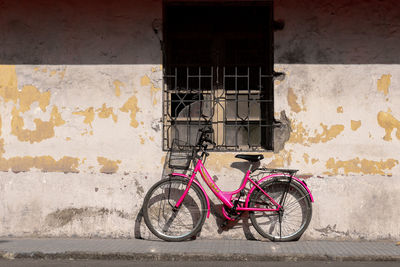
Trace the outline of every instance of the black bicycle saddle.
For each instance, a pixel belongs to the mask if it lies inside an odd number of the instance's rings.
[[[246,154],[239,154],[234,157],[242,159],[252,162],[256,162],[261,160],[265,157],[261,154],[252,155]]]

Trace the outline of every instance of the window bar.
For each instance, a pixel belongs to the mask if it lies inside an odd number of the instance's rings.
[[[247,115],[248,133],[248,137],[247,141],[249,149],[251,147],[250,136],[250,106],[249,102],[251,97],[250,96],[250,67],[247,67],[247,85],[248,93],[247,106],[248,110],[247,111]]]
[[[235,106],[236,111],[235,122],[235,146],[238,147],[238,133],[237,120],[239,116],[239,111],[238,113],[239,106],[238,106],[239,104],[237,82],[237,66],[235,66],[235,103],[236,101]]]
[[[262,113],[261,115],[262,110],[261,105],[262,107],[262,89],[263,91],[262,84],[262,68],[260,65],[259,70],[259,90],[258,97],[260,114],[259,123],[260,129],[259,127],[260,135],[260,142],[261,141],[263,137],[262,134],[263,132],[262,127]]]
[[[186,91],[185,95],[183,99],[184,105],[184,109],[186,106],[187,100],[186,98],[188,94],[189,92],[190,94],[191,90],[189,87],[189,82],[190,78],[189,73],[189,67],[186,67]],[[189,103],[188,112],[188,114],[186,118],[186,125],[187,135],[186,137],[187,143],[190,143],[190,130],[191,132],[190,126],[191,118],[190,114],[190,110],[191,108]],[[189,102],[190,103],[190,100]]]
[[[198,99],[200,107],[198,117],[199,115],[198,122],[198,126],[200,129],[201,120],[203,112],[203,103],[204,97],[204,95],[202,100],[201,98],[201,77],[202,79],[201,70],[201,66],[199,66],[199,74],[198,81],[199,79],[198,88]]]

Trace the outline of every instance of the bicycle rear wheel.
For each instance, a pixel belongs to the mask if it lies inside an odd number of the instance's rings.
[[[207,209],[207,205],[205,197],[199,186],[193,182],[184,200],[178,209],[173,208],[183,194],[188,184],[189,180],[176,176],[174,176],[158,182],[150,188],[144,200],[143,207],[143,215],[145,223],[151,232],[159,238],[168,241],[182,241],[196,235],[201,229],[206,217]]]
[[[254,227],[259,234],[273,241],[278,241],[282,242],[289,241],[295,241],[299,239],[309,225],[312,215],[312,208],[310,199],[308,193],[303,187],[293,180],[289,183],[288,177],[282,177],[262,183],[261,188],[273,198],[278,203],[282,203],[283,211],[281,212],[260,212],[254,211],[250,212],[250,218]],[[267,196],[258,189],[253,192],[249,203],[249,207],[260,208],[275,208]]]

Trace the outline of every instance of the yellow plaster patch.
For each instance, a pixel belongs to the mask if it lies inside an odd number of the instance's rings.
[[[54,128],[65,124],[65,121],[61,117],[56,106],[53,106],[50,119],[49,121],[43,121],[40,119],[33,119],[36,126],[35,130],[24,129],[24,122],[23,118],[19,115],[19,111],[14,107],[12,112],[11,127],[11,134],[17,136],[19,141],[28,142],[32,143],[37,142],[54,137],[55,131],[54,133]]]
[[[141,79],[141,86],[148,86],[150,83],[150,78],[146,75],[144,75]]]
[[[308,146],[311,144],[321,143],[325,143],[337,137],[344,129],[344,125],[333,125],[330,127],[321,123],[322,131],[321,133],[317,133],[317,130],[313,131],[315,132],[314,136],[310,137],[308,131],[304,127],[301,122],[296,125],[293,122],[291,127],[293,130],[288,141],[290,143],[297,143],[302,144]]]
[[[9,171],[10,169],[14,172],[24,172],[29,171],[33,168],[39,169],[43,172],[53,172],[78,173],[79,159],[65,156],[57,161],[53,158],[49,156],[39,156],[37,157],[26,156],[22,157],[15,157],[8,159],[0,158],[0,171]]]
[[[207,166],[216,171],[221,171],[223,167],[224,168],[229,168],[233,161],[234,162],[238,161],[239,160],[234,157],[235,155],[231,153],[210,153],[210,155],[208,159],[207,160]]]
[[[133,96],[128,99],[128,100],[123,106],[123,107],[119,109],[123,112],[130,112],[131,123],[130,124],[132,127],[137,128],[138,126],[138,122],[136,119],[136,113],[140,110],[138,107],[138,101],[136,97],[137,96]]]
[[[64,79],[66,72],[66,68],[63,69],[63,70],[59,72],[59,77],[62,81]]]
[[[66,140],[67,141],[71,141],[71,138],[70,137],[66,137],[65,141]]]
[[[122,163],[121,162],[120,160],[113,161],[103,157],[98,157],[97,159],[99,164],[103,166],[102,167],[100,170],[101,173],[112,174],[112,173],[116,173],[119,167],[118,164]]]
[[[306,153],[304,153],[303,156],[305,163],[308,164],[309,162],[309,155]]]
[[[154,137],[149,137],[149,140],[154,141]]]
[[[4,100],[5,102],[12,101],[16,104],[18,99],[19,95],[17,80],[17,76],[15,66],[11,65],[0,65],[0,95]]]
[[[361,121],[359,120],[357,121],[351,120],[351,128],[354,132],[355,131],[361,126]]]
[[[397,165],[400,161],[393,159],[389,159],[385,161],[381,160],[382,161],[375,161],[363,159],[360,160],[357,156],[357,158],[346,161],[340,161],[342,160],[335,161],[335,158],[330,158],[326,163],[326,167],[331,170],[327,174],[337,175],[338,174],[347,174],[351,173],[358,174],[367,174],[372,175],[374,174],[385,175],[385,170],[390,170]]]
[[[313,165],[320,160],[316,159],[312,158],[314,159],[311,159],[311,162]]]
[[[341,106],[337,107],[337,113],[343,113],[343,108],[344,107]]]
[[[41,109],[44,113],[46,111],[46,107],[49,105],[50,99],[50,92],[46,92],[42,93],[35,87],[30,85],[27,85],[22,88],[22,90],[19,94],[19,100],[20,108],[19,110],[24,113],[25,112],[29,110],[30,110],[30,106],[35,102],[38,102]]]
[[[85,117],[84,122],[85,124],[89,124],[91,128],[92,127],[92,123],[94,120],[95,112],[93,107],[90,107],[85,110],[86,111],[80,111],[74,112],[71,114],[83,116]]]
[[[382,75],[380,79],[378,79],[377,86],[378,91],[379,91],[383,92],[385,96],[388,95],[388,91],[391,83],[391,77],[393,77],[389,74],[385,75],[386,74]]]
[[[140,134],[139,138],[140,136],[140,143],[143,144],[145,143],[145,140]]]
[[[65,122],[61,117],[56,106],[53,107],[49,121],[43,121],[40,119],[33,119],[36,126],[35,130],[24,129],[24,122],[22,114],[31,109],[31,105],[35,102],[38,102],[40,108],[44,113],[49,104],[51,95],[50,92],[45,92],[41,93],[37,88],[31,85],[25,85],[20,92],[18,89],[17,76],[15,66],[3,65],[0,68],[0,95],[4,100],[5,102],[12,101],[16,104],[19,102],[19,110],[15,105],[12,111],[11,126],[11,133],[16,136],[17,136],[20,141],[39,142],[54,136],[54,127],[63,125]]]
[[[122,82],[118,80],[115,80],[113,83],[115,87],[115,94],[118,98],[121,94],[121,86],[125,86],[126,85]]]
[[[269,168],[279,168],[284,167],[284,158],[280,155],[276,155],[272,161],[266,166]]]
[[[111,115],[113,119],[116,123],[118,119],[116,114],[113,112],[113,108],[107,108],[105,103],[104,102],[101,109],[97,109],[96,112],[98,112],[98,116],[101,118],[109,118]]]
[[[323,132],[319,134],[318,133],[315,137],[311,137],[307,140],[312,143],[325,143],[335,138],[344,130],[344,126],[342,125],[332,125],[329,129],[328,126],[321,123],[322,124],[320,124],[323,129]]]
[[[157,99],[156,101],[155,95],[157,92],[161,90],[161,88],[155,86],[153,82],[151,82],[150,78],[146,75],[144,75],[141,79],[141,86],[146,86],[151,85],[150,90],[153,107],[154,106],[157,104]]]
[[[50,72],[50,77],[51,77],[57,74],[57,70],[54,70]]]
[[[292,88],[289,88],[288,91],[287,100],[290,107],[292,111],[298,113],[302,110],[300,106],[297,102],[298,97],[295,94]]]
[[[270,168],[279,168],[287,166],[291,166],[290,165],[292,161],[292,155],[291,151],[289,151],[283,150],[278,153],[280,154],[273,154],[273,158],[271,162],[267,164],[267,167]]]
[[[397,129],[396,133],[396,137],[400,140],[400,121],[398,120],[392,115],[390,110],[387,112],[380,111],[377,116],[378,123],[381,127],[385,129],[385,131],[386,135],[382,138],[386,141],[391,141],[392,139],[391,135],[393,130]]]
[[[0,159],[2,155],[4,152],[5,154],[4,144],[4,140],[2,137],[0,140]]]

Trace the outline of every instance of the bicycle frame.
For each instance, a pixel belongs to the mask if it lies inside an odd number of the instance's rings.
[[[198,159],[196,165],[192,174],[190,178],[187,175],[179,173],[172,173],[172,175],[184,177],[190,179],[189,182],[183,194],[175,205],[176,209],[180,206],[187,194],[193,182],[194,182],[200,187],[204,194],[206,198],[208,207],[208,211],[207,218],[209,218],[210,212],[210,204],[208,196],[204,189],[195,179],[195,177],[199,171],[201,176],[208,186],[216,196],[219,199],[229,208],[233,208],[232,197],[237,194],[241,192],[245,187],[248,181],[249,181],[254,185],[249,192],[247,198],[243,207],[239,206],[236,207],[236,211],[267,211],[271,212],[280,210],[281,206],[272,198],[259,186],[260,182],[270,177],[274,177],[279,176],[276,174],[270,175],[263,178],[258,183],[250,178],[251,171],[249,170],[247,171],[244,179],[241,185],[237,190],[231,191],[222,191],[217,185],[209,174],[204,165],[201,159]],[[249,208],[248,206],[250,194],[257,188],[272,202],[276,209],[258,208]],[[311,193],[305,184],[300,180],[294,177],[292,178],[296,180],[302,184],[302,186],[306,188],[310,196],[312,203],[313,199]],[[288,176],[283,174],[279,174],[283,176]]]

